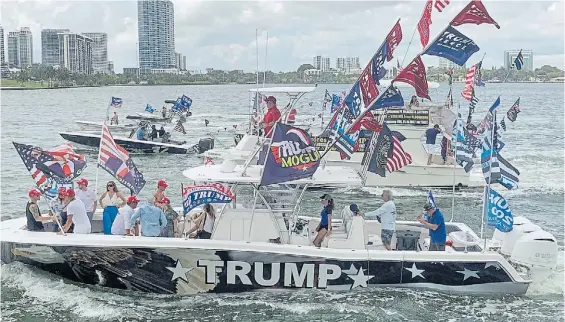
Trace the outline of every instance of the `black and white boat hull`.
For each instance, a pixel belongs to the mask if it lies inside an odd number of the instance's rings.
[[[146,141],[120,137],[114,137],[115,142],[131,153],[146,154],[157,154],[161,153],[178,154],[201,153],[213,147],[213,139],[209,138],[201,139],[199,143],[192,146],[159,142],[155,141]],[[93,148],[98,148],[100,144],[100,135],[92,133],[70,132],[60,132],[60,134],[64,139],[82,146]]]

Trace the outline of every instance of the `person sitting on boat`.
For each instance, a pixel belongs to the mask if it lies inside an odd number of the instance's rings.
[[[117,216],[112,225],[111,230],[111,235],[125,235],[130,233],[132,227],[131,218],[133,214],[134,210],[137,206],[140,200],[134,195],[128,197],[125,207],[120,208]]]
[[[363,214],[360,210],[357,204],[351,204],[349,208],[353,216],[363,216]]]
[[[425,212],[428,216],[427,220],[420,216],[417,217],[416,220],[429,229],[430,243],[429,251],[445,251],[446,235],[446,228],[444,220],[443,214],[431,204],[427,203],[424,207]]]
[[[162,127],[161,125],[161,127],[158,132],[158,134],[159,138],[163,138],[165,136],[166,132],[163,125]]]
[[[161,136],[161,139],[162,143],[168,143],[170,142],[170,138],[171,136],[170,132],[166,132],[165,134]]]
[[[409,104],[409,107],[415,106],[413,107],[419,107],[419,102],[416,95],[413,95],[411,98],[411,100]]]
[[[265,136],[271,138],[273,134],[271,130],[276,122],[280,120],[281,114],[276,105],[276,97],[270,96],[265,99],[268,109],[263,119],[262,124],[264,128]]]
[[[150,137],[151,141],[152,141],[158,138],[158,132],[155,125],[153,125],[155,124],[151,125],[151,132]]]
[[[66,208],[67,204],[65,200],[65,196],[66,188],[64,187],[59,187],[57,191],[57,198],[51,201],[50,206],[49,214],[52,216],[58,216],[60,220],[60,225],[64,225],[67,219],[67,215]],[[55,224],[52,231],[55,232],[59,231],[59,227]],[[73,227],[71,225],[71,233]]]
[[[114,112],[112,119],[111,117],[110,125],[118,125],[118,116],[117,112]]]
[[[140,207],[136,208],[131,219],[131,223],[137,223],[139,220],[141,235],[147,237],[156,237],[160,236],[161,232],[167,225],[167,219],[163,211],[157,206],[151,203],[152,199],[153,198],[149,198],[148,203]],[[135,234],[135,228],[130,228],[130,234]]]
[[[175,237],[177,234],[177,223],[178,213],[174,210],[170,204],[170,200],[166,197],[164,197],[159,205],[160,205],[167,219],[167,225],[161,233],[161,237]]]
[[[432,157],[435,146],[436,140],[437,135],[441,133],[442,133],[438,124],[435,124],[433,128],[427,129],[426,134],[425,132],[426,140],[426,151],[428,154],[428,158],[427,165],[431,165],[432,161]]]
[[[153,203],[155,204],[159,202],[160,203],[165,198],[165,194],[164,192],[168,186],[167,182],[164,180],[159,180],[157,184],[157,188],[153,194]]]
[[[292,108],[289,112],[288,116],[287,117],[287,124],[291,125],[295,124],[295,120],[296,114],[297,112],[295,108]]]
[[[328,194],[324,194],[324,195],[320,197],[323,207],[323,208],[320,214],[320,222],[316,230],[317,234],[313,242],[316,247],[320,247],[323,241],[326,236],[330,235],[332,229],[331,224],[331,220],[332,214],[334,207],[334,201],[332,197]]]
[[[91,224],[86,212],[85,204],[80,200],[76,198],[74,189],[67,189],[65,193],[65,197],[68,204],[67,207],[67,221],[62,228],[65,233],[86,234],[91,234]],[[74,228],[71,232],[71,225],[74,225]],[[58,232],[57,234],[62,234],[62,232]]]
[[[381,240],[383,244],[387,250],[391,250],[391,244],[393,235],[395,231],[396,214],[396,209],[395,204],[393,201],[393,195],[391,190],[382,190],[381,198],[384,202],[377,210],[365,213],[364,215],[368,217],[373,217],[374,215],[381,224]]]
[[[146,137],[146,134],[144,126],[141,126],[137,129],[136,134],[136,139],[139,140],[146,140],[145,135]]]
[[[76,192],[76,197],[84,203],[87,213],[88,218],[92,222],[93,215],[96,210],[98,202],[96,198],[96,195],[94,191],[88,189],[88,179],[82,178],[76,182],[79,188]]]
[[[118,213],[118,208],[126,204],[127,202],[123,195],[119,192],[116,185],[114,181],[109,181],[107,184],[107,190],[100,196],[99,201],[100,206],[104,209],[103,212],[103,233],[110,236],[112,225]]]
[[[213,230],[216,217],[215,211],[214,207],[210,204],[204,204],[202,208],[202,212],[196,214],[192,216],[191,221],[193,222],[193,226],[186,232],[189,236],[196,231],[196,233],[191,237],[198,239],[210,239],[212,235]]]
[[[37,189],[31,189],[28,193],[30,200],[27,204],[26,207],[27,231],[44,231],[43,222],[49,222],[51,221],[56,222],[55,216],[51,216],[45,217],[42,216],[37,203],[40,200],[41,194]]]

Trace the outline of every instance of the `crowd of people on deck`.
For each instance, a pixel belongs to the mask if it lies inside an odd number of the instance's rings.
[[[157,130],[156,125],[142,124],[135,130],[135,137],[137,140],[148,141],[155,141],[159,139],[164,143],[169,142],[171,134],[165,130],[164,126],[161,126],[159,130]]]
[[[380,236],[382,243],[387,250],[392,250],[392,239],[396,230],[396,208],[391,190],[382,190],[381,198],[384,202],[378,209],[364,213],[359,208],[356,204],[351,204],[349,208],[353,216],[362,216],[368,218],[375,217],[381,224],[381,232]],[[424,213],[416,218],[417,221],[429,230],[430,241],[429,246],[429,251],[444,251],[447,237],[446,228],[443,214],[433,204],[427,203],[423,207]],[[316,229],[317,234],[313,241],[314,246],[321,247],[322,242],[326,237],[331,235],[332,229],[332,214],[335,207],[334,199],[328,194],[324,194],[320,198],[323,206],[320,215],[320,222]]]
[[[252,125],[254,134],[271,138],[273,134],[272,131],[273,127],[276,122],[281,121],[285,123],[290,125],[294,125],[296,120],[296,114],[297,112],[295,108],[291,108],[287,115],[285,119],[281,119],[281,113],[277,106],[277,99],[273,96],[269,96],[263,100],[266,102],[267,110],[265,114],[261,119],[258,112],[254,110],[251,120]]]
[[[115,235],[157,237],[189,237],[203,239],[207,239],[211,237],[216,217],[214,207],[209,204],[203,205],[202,210],[186,217],[180,215],[171,207],[169,199],[164,195],[168,185],[165,180],[159,180],[155,191],[146,204],[140,204],[140,200],[135,194],[126,198],[118,189],[114,181],[108,181],[106,189],[97,200],[95,192],[88,188],[88,180],[83,178],[76,182],[79,190],[62,187],[57,190],[58,195],[50,204],[49,214],[45,217],[41,213],[38,203],[42,195],[36,188],[28,191],[29,201],[26,207],[27,231],[44,231],[48,228],[44,225],[51,223],[53,232],[60,234],[88,234],[92,233],[92,226],[93,216],[98,206],[103,209],[102,216],[102,232],[107,235]]]

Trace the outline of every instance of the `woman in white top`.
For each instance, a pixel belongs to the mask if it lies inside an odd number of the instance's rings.
[[[193,221],[194,225],[187,233],[189,235],[195,231],[197,231],[194,238],[201,239],[210,239],[212,234],[216,217],[215,216],[215,211],[211,204],[206,204],[202,207],[203,211],[195,215],[191,220]]]
[[[103,230],[105,235],[110,235],[113,222],[118,214],[118,207],[121,207],[126,204],[126,200],[122,194],[118,191],[116,185],[114,181],[109,181],[107,184],[107,190],[100,196],[99,201],[100,206],[104,209],[103,214]]]

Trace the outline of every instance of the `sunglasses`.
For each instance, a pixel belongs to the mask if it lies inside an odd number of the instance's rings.
[[[112,185],[107,185],[107,187],[114,187],[116,185],[110,184]]]

